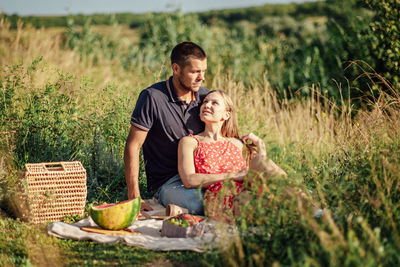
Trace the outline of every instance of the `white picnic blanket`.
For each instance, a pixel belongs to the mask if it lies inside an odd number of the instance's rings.
[[[218,247],[218,239],[213,229],[217,229],[217,223],[212,221],[206,221],[206,230],[202,237],[188,238],[175,238],[161,237],[161,232],[162,220],[148,219],[150,220],[137,220],[128,228],[141,233],[142,234],[132,234],[120,236],[113,236],[89,232],[81,230],[81,227],[91,227],[96,226],[95,222],[89,217],[72,224],[69,224],[61,222],[55,222],[49,225],[48,230],[48,234],[55,236],[59,238],[79,240],[91,240],[100,243],[114,243],[123,242],[130,246],[135,246],[152,250],[166,251],[189,250],[200,252],[204,252],[208,249]],[[155,199],[146,201],[155,210],[149,213],[150,215],[159,213],[164,209]]]

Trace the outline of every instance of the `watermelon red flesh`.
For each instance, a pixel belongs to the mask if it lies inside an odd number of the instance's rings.
[[[104,204],[93,207],[97,209],[102,209],[117,205],[118,204],[122,204],[130,201],[131,200],[126,200],[118,203]]]
[[[115,206],[115,204],[105,204],[101,205],[95,206],[96,209],[102,209],[107,208],[113,206]]]
[[[90,215],[95,222],[102,228],[110,230],[118,230],[123,229],[131,225],[137,217],[140,210],[141,200],[140,196],[138,198],[121,202],[114,204],[106,204],[97,206],[90,209]]]

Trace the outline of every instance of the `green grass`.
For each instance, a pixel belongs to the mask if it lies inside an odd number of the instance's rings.
[[[89,241],[62,240],[47,234],[47,224],[35,225],[28,224],[9,217],[3,212],[1,212],[0,221],[2,232],[0,232],[1,250],[0,258],[3,266],[9,266],[13,265],[20,266],[108,266],[142,266],[147,264],[150,266],[154,264],[180,266],[206,266],[218,260],[218,256],[217,252],[200,253],[187,251],[167,252],[158,252],[134,247],[130,247],[123,243],[113,244],[99,244]]]
[[[150,251],[145,249],[130,247],[125,244],[105,245],[86,241],[82,242],[66,241],[60,241],[60,245],[64,250],[69,252],[65,256],[71,259],[68,265],[83,265],[87,266],[98,265],[102,266],[119,265],[133,265],[142,266],[146,264],[150,265],[167,265],[169,264],[175,266],[207,266],[217,259],[217,254],[205,254],[201,253],[184,251],[170,252],[162,252]]]

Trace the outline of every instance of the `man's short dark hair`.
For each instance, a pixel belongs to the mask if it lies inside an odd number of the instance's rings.
[[[206,58],[206,54],[202,48],[198,45],[192,42],[181,42],[174,47],[171,53],[171,64],[176,63],[181,67],[184,67],[187,63],[189,57],[193,57],[197,59],[204,59]]]

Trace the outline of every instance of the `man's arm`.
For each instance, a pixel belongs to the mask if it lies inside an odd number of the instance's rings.
[[[140,196],[139,183],[139,172],[140,164],[139,160],[140,150],[147,136],[148,132],[140,129],[132,125],[126,141],[124,153],[124,164],[125,176],[127,185],[128,193],[128,199],[136,198]],[[142,209],[151,210],[151,208],[142,200]]]

